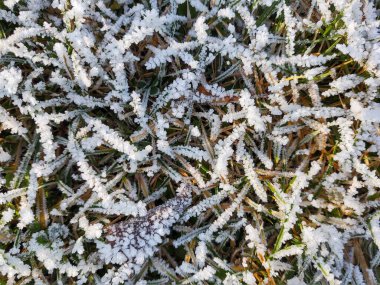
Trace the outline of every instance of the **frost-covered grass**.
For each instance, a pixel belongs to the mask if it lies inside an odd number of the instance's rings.
[[[0,284],[270,284],[363,284],[374,285],[380,283],[380,95],[380,35],[379,4],[366,0],[238,0],[234,1],[212,0],[104,0],[3,0],[0,6]]]

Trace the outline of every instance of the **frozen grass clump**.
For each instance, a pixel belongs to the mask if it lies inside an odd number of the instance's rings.
[[[249,1],[153,0],[149,1],[41,0],[4,0],[0,5],[0,284],[248,284],[339,284],[374,285],[380,283],[380,159],[380,25],[378,4],[367,0],[332,0],[302,1],[269,0]]]

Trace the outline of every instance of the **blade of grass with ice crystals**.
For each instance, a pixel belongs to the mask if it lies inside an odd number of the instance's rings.
[[[36,133],[33,138],[32,142],[29,146],[19,166],[13,179],[10,184],[11,188],[18,188],[21,184],[26,174],[28,166],[37,145],[38,139],[38,134]]]
[[[225,71],[218,76],[214,79],[210,81],[211,84],[215,83],[219,83],[219,82],[224,80],[226,78],[230,76],[237,70],[238,70],[241,63],[240,61],[234,64]]]

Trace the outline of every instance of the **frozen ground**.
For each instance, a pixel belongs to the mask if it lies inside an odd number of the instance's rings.
[[[374,285],[380,283],[380,176],[380,99],[379,95],[380,59],[379,4],[366,0],[261,0],[251,1],[153,0],[149,1],[41,0],[4,0],[0,5],[0,284],[248,284],[337,284]]]

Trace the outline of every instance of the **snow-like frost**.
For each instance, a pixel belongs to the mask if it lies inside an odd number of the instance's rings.
[[[380,73],[379,14],[373,1],[344,0],[289,1],[281,0],[203,1],[199,0],[137,1],[53,0],[5,0],[0,9],[0,284],[5,277],[7,284],[212,284],[274,284],[278,281],[290,284],[314,284],[323,279],[331,284],[376,284],[380,279],[374,269],[379,263],[379,204],[380,106],[379,101]],[[365,258],[372,258],[370,270],[355,261],[358,238],[369,244]]]

